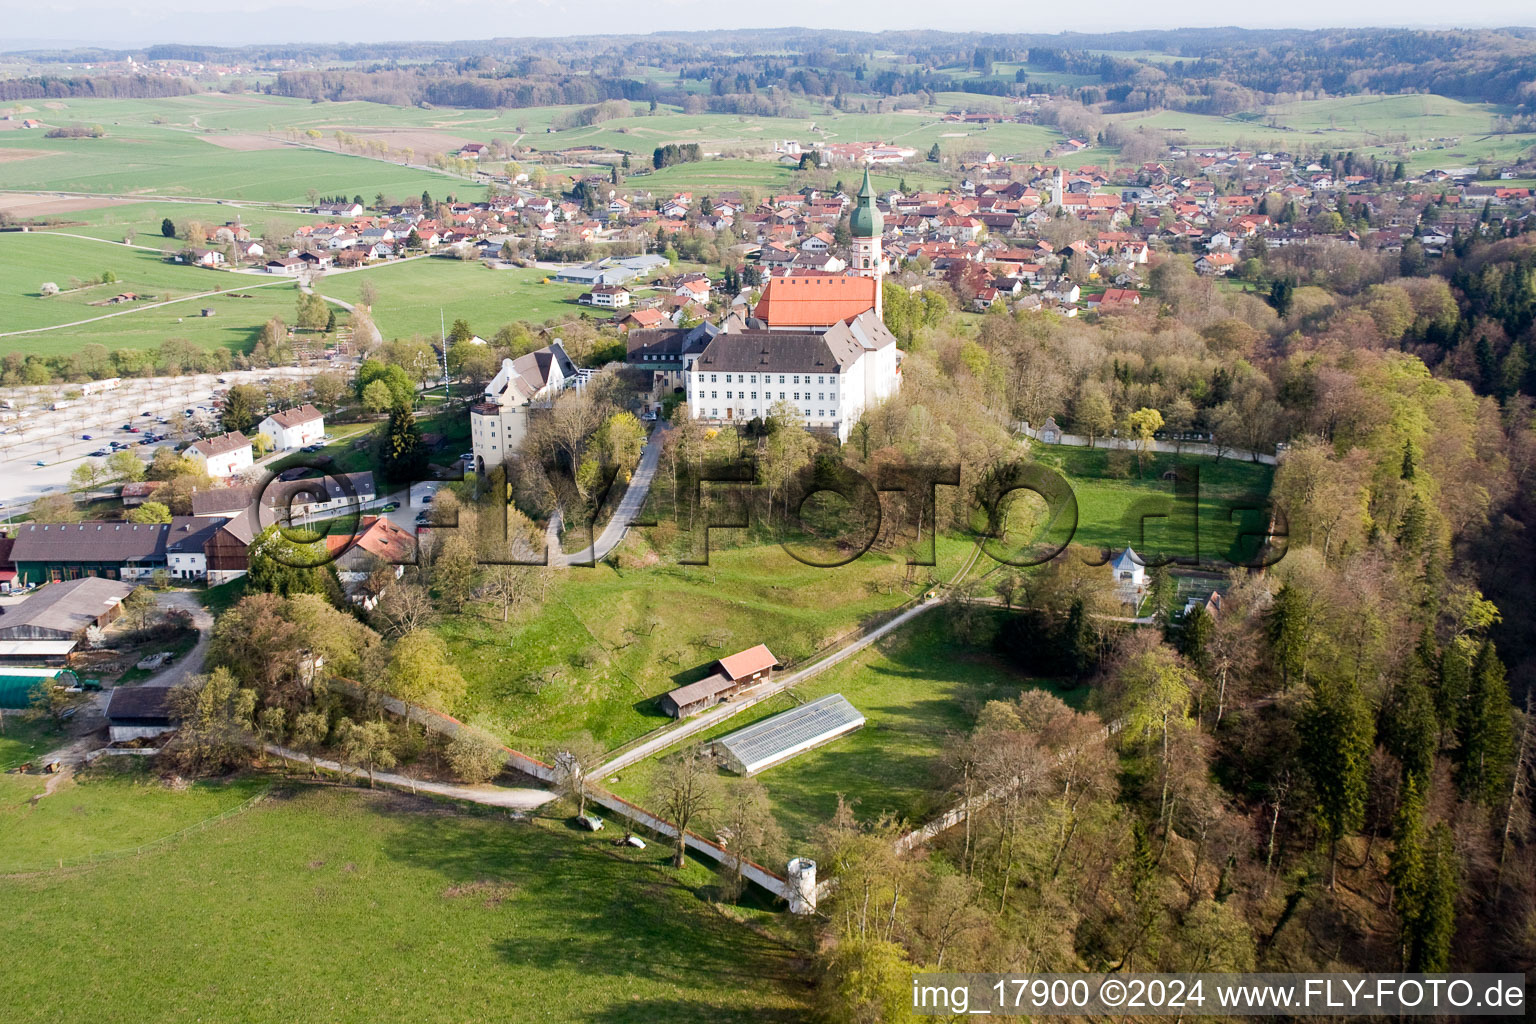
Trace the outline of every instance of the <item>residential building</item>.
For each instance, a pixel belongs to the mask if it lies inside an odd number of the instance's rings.
[[[254,463],[251,442],[239,431],[233,431],[218,436],[197,441],[184,450],[183,454],[201,464],[210,477],[217,479],[235,476],[251,468]]]
[[[699,681],[677,688],[661,696],[658,702],[663,711],[674,718],[683,718],[725,700],[742,689],[771,679],[772,670],[778,665],[777,659],[765,645],[760,644],[717,661],[710,666],[712,671]]]
[[[307,404],[272,414],[262,420],[258,426],[258,432],[271,440],[273,451],[281,451],[303,447],[320,442],[324,435],[324,418],[322,413],[311,404]]]

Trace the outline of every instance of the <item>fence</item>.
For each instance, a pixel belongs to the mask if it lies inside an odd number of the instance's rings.
[[[1251,462],[1273,466],[1277,464],[1277,456],[1228,446],[1195,441],[1177,442],[1153,439],[1148,450],[1158,453],[1182,455],[1192,455]],[[1120,450],[1134,450],[1134,442],[1126,438],[1110,437],[1095,437],[1091,445],[1088,437],[1058,432],[1057,440],[1041,442],[1076,447],[1091,447]],[[1037,441],[1042,430],[1031,427],[1027,421],[1014,422],[1014,429]]]
[[[93,854],[77,858],[58,858],[52,867],[33,869],[39,871],[69,869],[95,865],[133,857],[171,843],[243,813],[263,801],[269,794],[272,787],[268,786],[236,806],[176,831],[133,847]],[[28,872],[12,872],[12,874],[22,874]]]
[[[622,798],[595,787],[588,787],[588,799],[609,811],[654,833],[675,839],[678,831],[675,825]],[[444,735],[453,736],[464,728],[464,724],[444,713],[410,704],[394,697],[384,697],[380,703],[386,710]],[[788,899],[789,885],[785,878],[759,865],[744,860],[743,876],[776,897]],[[504,746],[508,765],[532,777],[552,783],[556,780],[555,768],[542,761]],[[685,845],[690,849],[720,864],[730,863],[734,859],[725,848],[692,832],[686,832]],[[362,688],[357,682],[333,676],[330,684],[355,698],[361,696]]]

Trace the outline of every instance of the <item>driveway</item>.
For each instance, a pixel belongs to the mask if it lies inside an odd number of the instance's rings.
[[[212,616],[199,602],[195,593],[187,591],[173,591],[159,595],[159,608],[164,609],[180,609],[189,612],[199,634],[195,646],[161,672],[134,686],[174,686],[201,672],[203,668],[214,620]],[[79,705],[71,728],[75,735],[66,744],[34,760],[38,763],[57,760],[70,767],[86,760],[88,754],[107,745],[104,715],[113,687],[90,695],[88,700]]]
[[[615,512],[599,535],[595,544],[570,554],[565,554],[552,547],[549,563],[553,567],[595,566],[617,547],[645,505],[658,463],[662,446],[662,436],[669,425],[659,420],[650,435],[648,443]]]

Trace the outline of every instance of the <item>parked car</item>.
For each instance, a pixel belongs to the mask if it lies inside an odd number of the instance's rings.
[[[473,452],[468,452],[460,455],[459,459],[467,463],[473,463],[475,457]]]
[[[82,440],[92,440],[93,436],[89,434],[82,434],[81,437]]]
[[[42,460],[38,460],[33,464],[38,467],[43,467],[48,464]]]
[[[383,513],[389,513],[397,510],[401,507],[398,502],[389,502],[383,506],[380,510]]]
[[[103,449],[99,449],[90,453],[89,457],[97,458],[104,457],[109,453]],[[40,465],[43,463],[37,463]]]
[[[127,431],[131,433],[141,433],[140,428],[135,426],[127,426]]]
[[[419,512],[415,521],[417,525],[426,525],[430,522],[431,514],[429,510],[424,510]],[[42,463],[37,464],[42,465]]]

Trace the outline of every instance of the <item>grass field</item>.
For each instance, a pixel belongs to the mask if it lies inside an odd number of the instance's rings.
[[[561,1021],[791,1022],[806,1019],[795,952],[722,914],[707,899],[712,876],[693,863],[680,874],[660,865],[666,850],[618,851],[603,839],[546,819],[529,824],[398,795],[300,787],[277,793],[244,812],[147,853],[82,869],[13,876],[0,888],[1,950],[9,966],[0,976],[0,997],[8,1024],[182,1020],[371,1022],[408,1019],[423,1024],[481,1019]],[[114,813],[78,815],[72,808],[126,806],[137,819],[157,818],[165,832],[246,790],[248,782],[171,792],[158,784],[93,778],[48,797],[6,834],[11,858],[45,864],[60,842],[118,826]],[[85,966],[111,984],[81,984]]]
[[[1132,453],[1128,478],[1116,478],[1109,473],[1109,450],[1036,445],[1032,452],[1040,462],[1064,472],[1077,498],[1079,519],[1074,543],[1115,550],[1131,544],[1141,554],[1186,557],[1198,556],[1204,561],[1252,557],[1251,548],[1237,548],[1239,534],[1261,529],[1266,521],[1261,512],[1230,513],[1233,508],[1259,508],[1269,492],[1273,467],[1234,460],[1189,456],[1159,455],[1149,457],[1145,474],[1138,473]],[[1177,467],[1183,470],[1198,466],[1200,491],[1195,516],[1172,505],[1174,483],[1160,479],[1164,473]],[[1142,515],[1167,517],[1144,519],[1144,538]]]
[[[157,251],[34,231],[0,235],[0,293],[5,299],[4,330],[54,329],[4,339],[6,349],[48,355],[75,352],[85,344],[98,343],[110,348],[154,348],[170,338],[183,338],[205,347],[247,351],[262,327],[273,315],[293,324],[297,297],[294,282],[171,264]],[[134,292],[154,299],[113,306],[90,305],[123,292]],[[71,289],[71,279],[97,278],[111,270],[117,281]],[[48,280],[67,290],[50,298],[39,295],[39,287]],[[188,299],[161,307],[150,303],[177,299]],[[200,314],[204,308],[214,311],[208,318]]]
[[[417,195],[425,189],[438,196],[453,192],[464,198],[481,198],[484,188],[462,179],[362,157],[293,146],[245,151],[212,145],[194,133],[155,126],[131,127],[109,124],[107,137],[96,139],[49,139],[36,132],[0,132],[0,188],[13,189],[246,200],[296,204],[306,203],[309,189],[328,194],[405,196]],[[49,120],[68,123],[79,119],[61,111],[64,116],[49,114]]]
[[[1435,95],[1337,97],[1270,106],[1228,117],[1167,111],[1116,115],[1112,120],[1166,132],[1172,142],[1189,146],[1243,146],[1291,151],[1304,147],[1372,154],[1383,160],[1403,159],[1410,171],[1472,165],[1481,160],[1508,161],[1536,143],[1536,134],[1492,135],[1494,117],[1508,110],[1488,104],[1470,103]]]
[[[90,304],[123,292],[135,292],[161,301],[209,291],[222,287],[233,289],[269,283],[261,278],[243,278],[215,271],[169,263],[159,250],[147,250],[41,232],[0,234],[0,295],[5,297],[4,330],[20,330],[53,326],[122,311],[132,306],[94,306]],[[71,279],[90,280],[110,271],[118,280],[71,291]],[[64,292],[44,298],[38,291],[44,282],[55,282]]]
[[[818,825],[830,819],[839,793],[856,805],[856,814],[865,821],[887,813],[917,825],[938,809],[931,796],[943,772],[942,751],[948,737],[967,733],[986,700],[1014,700],[1025,688],[1044,687],[1075,706],[1086,697],[1086,687],[1062,691],[1023,674],[996,655],[955,640],[944,610],[937,610],[794,690],[780,694],[717,727],[690,738],[689,743],[709,741],[816,698],[839,692],[867,718],[864,728],[757,774],[794,849],[802,849]],[[647,803],[656,757],[625,769],[614,791],[643,805]],[[723,785],[734,785],[740,777],[722,771]]]
[[[828,570],[804,566],[775,545],[749,544],[729,549],[715,536],[708,566],[683,566],[668,560],[620,573],[608,566],[572,569],[558,577],[542,607],[504,625],[491,608],[445,620],[439,627],[469,685],[469,696],[454,713],[490,728],[515,748],[538,754],[553,742],[585,728],[610,749],[666,723],[653,698],[702,676],[709,662],[762,641],[784,662],[805,658],[824,643],[903,603],[909,594],[902,586],[905,562],[872,552],[848,566]],[[948,540],[940,543],[938,578],[951,576],[972,547],[968,542]]]
[[[444,321],[451,326],[456,317],[468,320],[473,330],[487,339],[502,325],[519,320],[536,321],[577,319],[584,313],[595,316],[597,311],[572,302],[584,289],[577,285],[541,282],[550,277],[549,272],[532,269],[491,269],[482,263],[432,258],[382,265],[359,272],[330,275],[317,281],[316,291],[351,302],[358,301],[364,279],[370,280],[380,296],[373,309],[374,321],[386,338],[408,337],[418,333],[436,338]]]
[[[186,222],[199,222],[211,233],[213,229],[238,218],[255,237],[267,235],[281,239],[296,227],[317,221],[315,216],[275,209],[217,204],[161,201],[140,203],[119,203],[95,209],[50,215],[60,220],[73,222],[53,230],[121,242],[127,233],[132,233],[134,244],[172,250],[184,248],[187,243],[183,237],[165,237],[161,230],[163,220],[169,218],[179,227]]]

